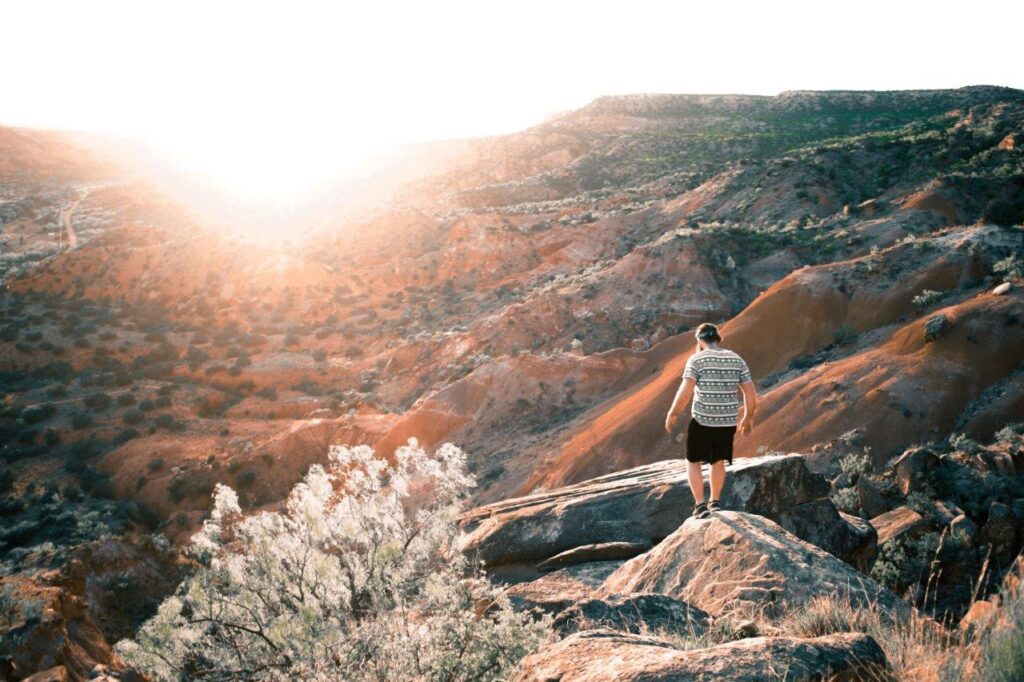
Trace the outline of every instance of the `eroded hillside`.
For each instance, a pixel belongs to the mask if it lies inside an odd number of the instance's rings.
[[[852,432],[870,449],[878,468],[908,447],[966,432],[981,442],[1020,417],[1024,396],[1024,230],[1024,92],[979,86],[950,91],[785,93],[777,97],[649,96],[607,98],[522,133],[414,150],[393,169],[392,201],[385,210],[343,221],[286,244],[262,245],[203,226],[153,186],[125,181],[121,170],[48,135],[1,129],[3,261],[0,330],[3,528],[0,555],[4,572],[21,580],[53,567],[46,587],[98,605],[119,589],[105,583],[87,595],[62,567],[110,552],[147,566],[175,566],[174,553],[152,545],[151,532],[184,542],[206,515],[215,483],[233,485],[249,510],[274,505],[331,444],[372,443],[385,456],[412,436],[431,446],[450,440],[468,451],[481,504],[679,456],[661,426],[700,321],[722,322],[727,345],[747,358],[764,401],[755,431],[737,442],[741,456],[776,450],[813,453],[812,467],[833,476]],[[103,608],[89,606],[89,621],[107,640],[130,627]],[[100,647],[25,666],[103,660]]]

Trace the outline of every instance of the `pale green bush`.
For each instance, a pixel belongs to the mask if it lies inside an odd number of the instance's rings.
[[[473,479],[465,473],[465,454],[452,445],[444,445],[431,457],[412,440],[396,452],[394,465],[375,457],[369,446],[332,448],[328,468],[315,465],[292,492],[282,510],[244,517],[233,489],[218,485],[211,517],[193,540],[191,552],[200,567],[139,631],[134,641],[120,641],[116,650],[128,662],[156,679],[250,679],[485,680],[505,678],[521,657],[536,647],[549,632],[549,619],[513,612],[506,597],[456,549],[457,517]]]

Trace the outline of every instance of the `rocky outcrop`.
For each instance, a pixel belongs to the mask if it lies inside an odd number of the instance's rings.
[[[552,614],[557,614],[579,601],[590,598],[593,592],[601,586],[606,578],[625,562],[621,561],[604,561],[571,566],[547,574],[537,579],[512,585],[506,592],[514,607],[521,610],[535,609]]]
[[[714,615],[747,615],[755,613],[778,616],[790,607],[802,604],[816,596],[833,596],[857,606],[877,605],[888,614],[910,614],[909,605],[832,555],[800,539],[769,519],[741,512],[722,512],[705,519],[688,519],[678,530],[649,552],[625,563],[606,579],[596,596],[633,593],[657,593],[683,600]]]
[[[553,622],[554,627],[561,635],[579,631],[606,628],[635,634],[670,631],[689,637],[698,637],[706,633],[711,623],[709,614],[687,603],[664,595],[650,594],[633,595],[613,595],[603,599],[588,599],[578,602],[558,615]]]
[[[687,484],[685,460],[668,460],[623,471],[554,490],[492,504],[472,510],[463,517],[461,548],[499,574],[536,566],[561,554],[561,565],[572,558],[563,554],[576,548],[611,543],[627,543],[636,546],[653,546],[674,532],[692,514],[693,500]],[[799,536],[818,543],[839,556],[856,560],[871,554],[874,537],[873,530],[840,514],[825,496],[829,488],[824,478],[809,471],[802,455],[793,454],[740,459],[731,468],[722,501],[724,507],[769,517]],[[589,554],[580,550],[580,561],[590,561]],[[621,550],[628,545],[614,544]]]
[[[576,633],[525,658],[513,679],[522,682],[544,681],[583,682],[642,680],[646,682],[691,680],[696,681],[729,680],[733,682],[755,682],[782,677],[790,681],[834,679],[842,680],[883,679],[887,664],[884,652],[872,638],[864,634],[844,633],[809,639],[785,637],[757,637],[705,648],[683,651],[660,639],[605,630]]]

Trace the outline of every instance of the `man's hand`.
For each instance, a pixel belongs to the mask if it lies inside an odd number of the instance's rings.
[[[744,435],[749,434],[752,428],[752,419],[744,418],[741,423],[739,429],[739,434]]]
[[[678,420],[678,415],[670,411],[666,419],[665,426],[666,431],[671,435],[675,432]]]

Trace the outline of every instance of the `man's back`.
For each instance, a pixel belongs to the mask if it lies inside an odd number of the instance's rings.
[[[722,348],[707,348],[694,353],[688,360],[682,377],[693,379],[696,384],[692,409],[693,418],[700,424],[707,426],[725,427],[736,426],[740,404],[739,395],[739,385],[752,379],[745,361],[733,351]]]

